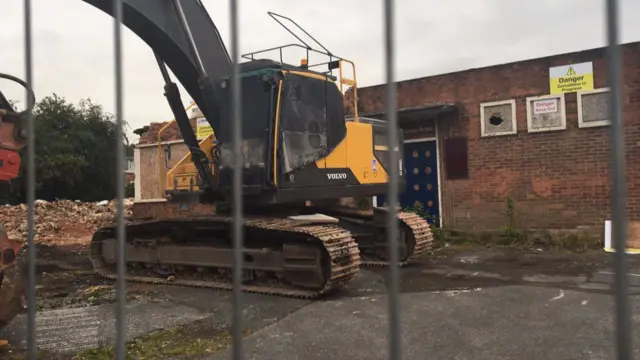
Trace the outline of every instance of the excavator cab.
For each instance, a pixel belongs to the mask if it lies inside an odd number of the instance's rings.
[[[249,196],[265,193],[261,200],[266,202],[294,200],[302,194],[285,196],[276,190],[289,190],[303,187],[324,186],[327,178],[316,163],[330,154],[346,136],[346,129],[342,98],[338,88],[329,76],[270,61],[255,60],[244,67],[251,69],[242,74],[242,102],[249,105],[242,108],[242,155],[244,192]],[[230,189],[233,170],[233,161],[231,145],[231,133],[228,126],[216,133],[216,139],[221,143],[218,161],[218,168],[221,188]],[[221,89],[222,104],[231,104],[230,93]],[[221,106],[222,118],[231,118],[230,106]],[[221,87],[226,88],[228,80],[224,80]]]
[[[269,12],[270,16],[297,38],[300,42],[241,55],[249,62],[240,63],[242,112],[242,160],[243,192],[248,206],[332,199],[344,197],[371,197],[387,191],[389,165],[387,159],[388,143],[386,122],[362,118],[357,115],[357,96],[353,98],[355,114],[350,120],[345,118],[343,91],[346,85],[357,91],[355,64],[333,54],[294,21],[281,15]],[[232,126],[214,126],[215,137],[210,137],[199,144],[211,162],[212,175],[215,185],[209,188],[221,195],[217,201],[224,200],[231,192],[233,173]],[[172,199],[193,198],[193,192],[199,192],[204,184],[197,169],[189,164],[194,162],[192,156],[188,155],[167,174],[166,193]],[[218,98],[218,116],[222,124],[229,124],[232,118],[230,77],[222,77],[214,88]],[[319,45],[320,49],[313,48],[282,23],[281,19],[288,20]],[[285,63],[282,54],[297,49],[306,55],[298,66]],[[396,145],[395,150],[398,156],[401,184],[404,180],[401,153]],[[257,58],[269,52],[280,54],[278,59]],[[352,67],[353,79],[346,77],[346,67]],[[328,60],[323,62],[310,62],[310,57]],[[397,142],[402,145],[402,131]]]

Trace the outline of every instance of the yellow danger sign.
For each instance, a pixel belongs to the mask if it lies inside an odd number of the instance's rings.
[[[593,66],[592,62],[586,62],[584,63],[573,64],[562,66],[552,67],[549,69],[550,87],[550,94],[559,94],[590,90],[594,90],[594,85]]]
[[[202,140],[204,139],[213,133],[213,130],[211,126],[206,119],[207,118],[201,117],[196,120],[196,126],[197,130],[196,132],[197,140]]]

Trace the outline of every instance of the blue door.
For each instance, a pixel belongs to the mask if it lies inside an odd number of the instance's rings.
[[[400,203],[403,208],[421,209],[422,213],[426,214],[426,218],[430,224],[435,221],[438,226],[440,217],[438,195],[437,148],[435,139],[428,141],[404,144],[404,158],[406,173],[406,188],[405,193],[400,196]],[[382,195],[377,197],[378,206],[383,206],[386,201],[386,196]]]

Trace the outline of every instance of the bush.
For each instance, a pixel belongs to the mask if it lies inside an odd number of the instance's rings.
[[[113,115],[104,112],[102,106],[94,104],[88,99],[82,100],[77,106],[54,94],[44,98],[36,104],[34,111],[36,127],[36,198],[46,200],[65,199],[87,201],[97,201],[115,198],[116,180],[115,175],[116,159],[115,155],[117,143],[125,147],[125,152],[132,154],[134,150],[128,144],[126,137],[116,142],[116,126]],[[0,198],[4,201],[24,202],[26,198],[26,180],[25,167],[27,163],[24,148],[21,152],[23,159],[19,178],[12,181],[9,187],[0,188]]]

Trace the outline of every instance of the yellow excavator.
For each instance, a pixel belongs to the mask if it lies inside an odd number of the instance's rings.
[[[312,299],[342,287],[355,278],[361,266],[385,266],[389,265],[386,235],[387,209],[382,207],[346,205],[345,198],[369,198],[387,192],[389,168],[396,166],[400,173],[399,191],[404,191],[403,142],[401,130],[394,148],[387,137],[387,122],[358,116],[354,97],[355,116],[345,118],[342,88],[347,85],[357,92],[354,63],[331,53],[292,20],[274,13],[268,13],[301,42],[242,55],[247,61],[240,64],[242,112],[241,154],[245,241],[243,251],[243,291],[282,296]],[[165,201],[134,204],[134,217],[125,226],[127,281],[221,289],[231,289],[233,260],[231,201],[235,159],[232,150],[232,129],[230,81],[232,62],[219,32],[200,0],[123,0],[123,23],[152,48],[165,83],[164,93],[189,153],[166,175]],[[431,249],[433,238],[427,221],[415,214],[398,211],[400,265]],[[96,271],[106,278],[116,279],[116,223],[97,230],[90,243],[90,258]],[[168,68],[183,86],[214,131],[214,135],[198,142],[176,84],[170,77]],[[286,64],[282,59],[263,58],[267,52],[280,53],[291,48],[300,48],[306,55],[299,65]],[[113,0],[81,0],[112,16]],[[281,21],[289,21],[319,45],[320,49],[312,48]],[[389,163],[388,151],[398,151],[398,163]],[[346,67],[352,68],[353,79],[345,78]],[[311,56],[329,60],[311,64]],[[0,309],[9,309],[0,294]]]
[[[367,210],[344,205],[343,198],[371,198],[387,191],[389,168],[396,166],[401,177],[399,192],[403,190],[405,173],[399,148],[389,146],[386,121],[345,116],[342,87],[346,85],[357,91],[354,63],[332,53],[291,19],[269,12],[270,16],[301,42],[242,55],[247,61],[240,64],[242,112],[241,154],[245,241],[243,251],[243,291],[306,298],[314,298],[346,284],[356,276],[361,265],[388,266],[386,230],[387,209],[370,206]],[[224,289],[230,289],[233,261],[231,202],[233,178],[232,127],[230,79],[232,63],[216,27],[199,0],[154,1],[152,5],[143,0],[125,0],[124,24],[144,40],[154,50],[165,84],[165,94],[189,153],[167,174],[164,202],[134,204],[133,220],[126,226],[127,280]],[[416,214],[399,211],[398,215],[400,263],[405,264],[431,248],[432,238],[428,222]],[[105,276],[115,279],[116,242],[115,225],[97,230],[91,244],[91,258],[96,269]],[[199,143],[167,67],[171,70],[185,88],[215,133]],[[305,52],[302,63],[295,65],[263,57],[269,52],[279,54],[296,47]],[[322,48],[316,50],[285,25],[286,20]],[[111,11],[110,1],[90,0],[92,4],[107,12]],[[388,163],[388,151],[398,151],[398,163]],[[345,78],[347,67],[351,68],[354,79]],[[328,61],[310,63],[310,56]],[[401,133],[395,144],[403,145]]]

